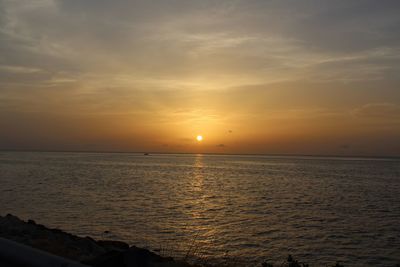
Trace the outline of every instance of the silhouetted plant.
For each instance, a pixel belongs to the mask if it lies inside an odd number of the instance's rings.
[[[288,255],[287,262],[287,266],[285,262],[281,265],[279,266],[284,267],[309,267],[309,264],[300,262],[294,259],[294,257],[290,255]],[[266,261],[265,260],[262,264],[261,262],[261,267],[274,267],[274,265]],[[343,265],[338,262],[335,263],[337,264],[330,266],[333,267],[344,267],[344,265]],[[394,267],[400,267],[400,265],[398,264]]]
[[[287,260],[288,264],[288,267],[309,267],[309,265],[305,263],[301,263],[296,260],[290,255],[289,255]]]
[[[263,267],[273,267],[273,264],[271,264],[265,261],[266,262],[264,262],[260,265]]]

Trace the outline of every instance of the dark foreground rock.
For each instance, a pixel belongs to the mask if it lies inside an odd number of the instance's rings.
[[[4,217],[0,216],[0,237],[15,241],[56,255],[93,266],[98,267],[189,267],[190,265],[184,262],[177,261],[170,257],[163,257],[148,250],[129,245],[120,241],[101,240],[97,241],[89,237],[81,237],[70,234],[58,229],[51,229],[46,227],[31,220],[26,222],[13,215],[8,214]]]
[[[190,265],[184,262],[177,261],[170,257],[163,257],[156,254],[148,250],[132,246],[128,250],[120,251],[111,251],[104,254],[92,260],[82,262],[91,266],[102,267],[111,267],[115,266],[119,267],[128,266],[158,266],[169,267],[167,266],[176,267],[189,267]]]
[[[51,229],[37,223],[32,220],[24,221],[15,216],[9,214],[4,217],[0,216],[0,237],[8,239],[59,256],[91,266],[98,267],[196,267],[185,262],[176,260],[171,257],[164,257],[146,249],[141,248],[134,246],[130,247],[127,243],[119,241],[103,240],[95,240],[89,237],[81,237],[73,235],[58,229]],[[287,262],[276,266],[293,267],[309,267],[309,265],[298,261],[289,255]],[[268,262],[263,262],[260,267],[275,267],[274,265]],[[230,264],[226,263],[221,266],[246,266],[241,264]],[[337,263],[332,267],[343,267],[343,265]],[[210,264],[202,263],[201,266],[214,266]],[[394,267],[400,267],[399,264]]]

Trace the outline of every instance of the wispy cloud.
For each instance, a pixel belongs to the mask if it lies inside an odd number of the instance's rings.
[[[389,103],[370,103],[362,106],[353,110],[353,114],[358,117],[366,118],[379,119],[400,119],[400,106],[399,104]]]
[[[133,131],[133,124],[141,125],[146,133],[163,131],[180,136],[177,127],[188,135],[207,128],[210,135],[215,135],[214,144],[225,144],[227,149],[234,149],[232,145],[218,138],[218,132],[226,133],[226,129],[234,129],[235,133],[229,136],[233,138],[245,138],[235,131],[242,123],[249,135],[266,136],[271,132],[277,133],[308,129],[319,130],[312,125],[350,125],[349,120],[355,120],[354,125],[369,118],[379,119],[400,133],[392,118],[397,118],[400,95],[398,74],[400,70],[400,18],[400,2],[395,0],[336,1],[320,0],[298,1],[290,0],[256,1],[196,1],[178,0],[170,1],[28,0],[0,0],[0,102],[2,113],[22,124],[30,120],[20,114],[42,114],[51,126],[59,115],[79,129],[85,123],[72,123],[86,117],[112,124],[118,121],[118,131],[123,131],[123,125]],[[263,123],[268,124],[269,132],[264,129]]]

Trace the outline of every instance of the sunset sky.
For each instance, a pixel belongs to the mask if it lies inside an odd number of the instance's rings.
[[[145,1],[67,0],[0,0],[0,149],[23,150],[134,151],[183,152],[355,155],[400,156],[400,0],[274,0],[245,1],[171,0]],[[196,135],[203,135],[203,142],[196,141]]]

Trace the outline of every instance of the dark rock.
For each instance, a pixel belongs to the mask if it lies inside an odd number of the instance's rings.
[[[123,267],[125,266],[124,261],[123,252],[117,251],[109,251],[95,258],[90,260],[82,261],[82,263],[95,267]]]
[[[46,227],[31,220],[26,222],[13,215],[9,214],[4,217],[0,216],[0,236],[62,257],[77,261],[96,267],[187,267],[191,267],[187,263],[176,261],[170,257],[162,257],[151,251],[133,246],[129,248],[128,244],[124,242],[103,240],[97,241],[90,237],[81,237],[70,234],[58,229],[51,229]]]
[[[36,225],[40,230],[44,230],[49,229],[44,226],[45,225],[40,224],[36,224]]]
[[[129,245],[127,243],[120,241],[103,240],[99,240],[98,242],[97,240],[97,244],[103,247],[107,250],[121,250],[121,251],[129,249]]]
[[[96,242],[94,239],[89,236],[87,236],[84,238],[92,242]]]
[[[63,257],[73,260],[79,261],[90,258],[96,257],[107,251],[104,248],[96,243],[93,239],[89,240],[81,237],[75,236],[58,229],[51,229],[46,227],[31,220],[27,222],[24,221],[15,216],[9,214],[4,217],[0,216],[0,236],[4,238],[8,239]]]
[[[164,258],[146,249],[135,247],[137,246],[131,246],[124,254],[124,261],[127,267],[134,266],[142,266],[144,267],[151,266],[155,263],[165,262],[167,258]]]
[[[49,229],[50,231],[56,234],[61,234],[70,235],[68,234],[63,231],[59,229]]]

